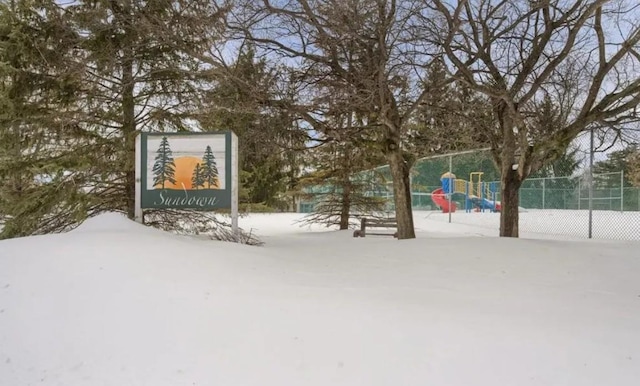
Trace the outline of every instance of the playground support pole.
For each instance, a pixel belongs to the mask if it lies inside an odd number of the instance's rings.
[[[450,189],[449,196],[449,205],[448,218],[448,222],[451,223],[452,221],[452,197],[453,193],[455,190],[453,186],[452,171],[452,157],[450,154],[449,159],[449,191]]]
[[[470,194],[470,184],[471,183],[467,182],[465,184],[465,212],[467,213],[471,212],[471,208],[469,196]],[[640,189],[639,191],[639,211],[640,209]]]

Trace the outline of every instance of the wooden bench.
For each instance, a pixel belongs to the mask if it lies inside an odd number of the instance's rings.
[[[364,237],[368,234],[369,235],[392,236],[396,238],[398,237],[397,228],[397,222],[396,218],[360,218],[361,226],[359,230],[355,230],[352,237]],[[367,228],[393,228],[395,229],[394,233],[384,233],[376,232],[378,233],[367,232]]]

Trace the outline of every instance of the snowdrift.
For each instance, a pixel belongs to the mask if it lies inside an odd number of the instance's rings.
[[[0,241],[0,385],[277,385],[635,385],[640,377],[640,262],[637,243],[512,240],[462,235],[475,232],[467,227],[446,235],[443,224],[432,226],[423,221],[417,240],[398,241],[388,238],[353,239],[350,232],[292,226],[297,215],[255,215],[241,219],[241,226],[265,235],[266,246],[255,247],[177,236],[141,226],[112,213],[91,219],[70,233]]]

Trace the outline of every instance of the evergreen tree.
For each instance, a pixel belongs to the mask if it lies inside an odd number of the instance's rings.
[[[415,147],[415,153],[425,157],[416,161],[413,167],[412,190],[428,192],[435,187],[440,187],[442,174],[449,171],[449,157],[428,158],[434,155],[451,153],[488,147],[487,141],[478,127],[488,124],[487,116],[491,110],[484,97],[470,89],[464,83],[448,83],[448,70],[442,58],[436,58],[428,65],[426,77],[421,85],[427,93],[421,104],[414,113],[412,117],[413,138],[411,145]],[[478,152],[453,156],[452,171],[458,179],[468,180],[471,172],[483,172],[482,181],[498,181],[500,176],[491,153],[486,151]]]
[[[364,148],[358,148],[351,140],[333,141],[317,148],[312,151],[312,159],[315,164],[316,170],[303,176],[299,184],[305,199],[314,202],[315,206],[313,212],[303,218],[301,222],[307,224],[323,224],[328,226],[336,225],[342,230],[348,229],[351,221],[355,215],[362,215],[371,216],[383,211],[386,203],[386,197],[372,195],[381,186],[386,190],[383,177],[370,170],[374,161],[380,161]]]
[[[221,22],[226,10],[207,0],[146,1],[142,0],[82,0],[64,4],[54,0],[0,0],[0,216],[5,216],[1,238],[58,231],[72,227],[86,217],[105,211],[123,211],[133,218],[135,206],[135,137],[141,131],[189,129],[183,124],[195,108],[200,91],[215,79],[202,77],[203,65],[198,56],[209,50],[219,38]]]
[[[192,185],[192,189],[196,190],[199,188],[204,187],[205,181],[203,175],[203,168],[202,168],[200,163],[198,163],[195,167],[192,175],[192,179],[191,181]]]
[[[636,187],[640,187],[640,148],[637,148],[635,152],[630,156],[629,167],[629,180],[632,185]]]
[[[553,172],[554,177],[565,177],[573,176],[580,167],[584,160],[584,156],[581,156],[581,149],[575,146],[570,146],[565,153],[556,160],[551,163],[550,167]]]
[[[218,171],[214,155],[212,150],[210,146],[207,146],[204,155],[202,159],[202,166],[201,177],[204,182],[203,185],[206,184],[207,189],[217,186],[218,182]]]
[[[226,67],[227,72],[204,97],[204,107],[198,116],[201,125],[211,131],[232,130],[239,138],[240,203],[260,203],[273,208],[282,207],[286,192],[294,187],[302,165],[300,152],[295,149],[305,149],[304,139],[300,138],[300,130],[293,125],[293,116],[274,106],[278,104],[288,104],[282,100],[294,98],[283,85],[286,72],[280,68],[272,65],[263,58],[256,58],[255,50],[251,44],[244,42],[233,63]]]
[[[154,179],[153,182],[154,186],[161,185],[162,189],[165,189],[166,182],[174,184],[176,183],[175,176],[175,164],[167,137],[165,135],[162,139],[156,154],[154,165],[152,171],[154,175]]]
[[[410,145],[416,149],[412,150],[420,156],[451,151],[453,147],[447,145],[452,142],[453,135],[462,131],[461,122],[459,118],[460,112],[455,105],[455,90],[453,85],[446,83],[447,78],[446,67],[441,60],[435,59],[428,66],[426,78],[422,85],[427,95],[411,117],[413,124],[411,128],[412,138]]]
[[[54,1],[15,0],[10,2],[0,2],[0,222],[4,222],[0,238],[7,238],[64,230],[99,207],[99,201],[91,199],[87,191],[78,189],[86,183],[84,171],[90,169],[96,153],[96,147],[78,127],[77,118],[81,116],[77,103],[82,84],[83,70],[75,61],[77,57],[75,50],[79,37],[73,28],[64,9]]]
[[[571,145],[563,154],[554,161],[545,165],[544,167],[532,175],[531,178],[560,177],[571,177],[577,172],[584,160],[584,156],[581,155],[582,150],[577,146]]]
[[[452,162],[452,171],[458,179],[468,180],[471,172],[483,172],[482,181],[490,182],[499,181],[500,175],[489,151],[478,151],[478,152],[454,156]],[[427,192],[426,188],[432,189],[435,187],[439,187],[441,183],[440,179],[442,174],[449,171],[449,157],[438,157],[421,159],[416,162],[413,168],[414,175],[413,180],[413,190]]]
[[[594,181],[599,187],[612,188],[616,188],[620,187],[620,177],[618,173],[623,172],[623,180],[624,186],[628,186],[632,185],[632,179],[634,175],[634,158],[638,152],[638,147],[636,144],[632,144],[621,150],[611,152],[606,160],[596,162],[594,166],[594,174],[603,174]]]
[[[220,23],[226,10],[219,7],[217,2],[206,0],[147,1],[143,0],[83,0],[73,2],[66,8],[84,37],[78,47],[82,50],[84,64],[87,68],[85,110],[88,118],[83,128],[93,133],[103,145],[103,156],[95,167],[102,170],[95,177],[95,184],[109,187],[99,194],[114,209],[124,211],[133,219],[135,208],[135,136],[142,131],[189,131],[185,123],[196,108],[199,92],[208,86],[203,78],[204,66],[198,57],[215,45],[219,37]]]

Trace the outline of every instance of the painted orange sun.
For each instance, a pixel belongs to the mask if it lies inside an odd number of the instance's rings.
[[[175,184],[168,182],[165,183],[165,189],[192,190],[192,179],[194,170],[198,164],[199,164],[203,161],[196,157],[191,156],[175,157]],[[161,189],[162,185],[156,185],[155,189]],[[219,181],[218,184],[215,188],[219,188]]]

